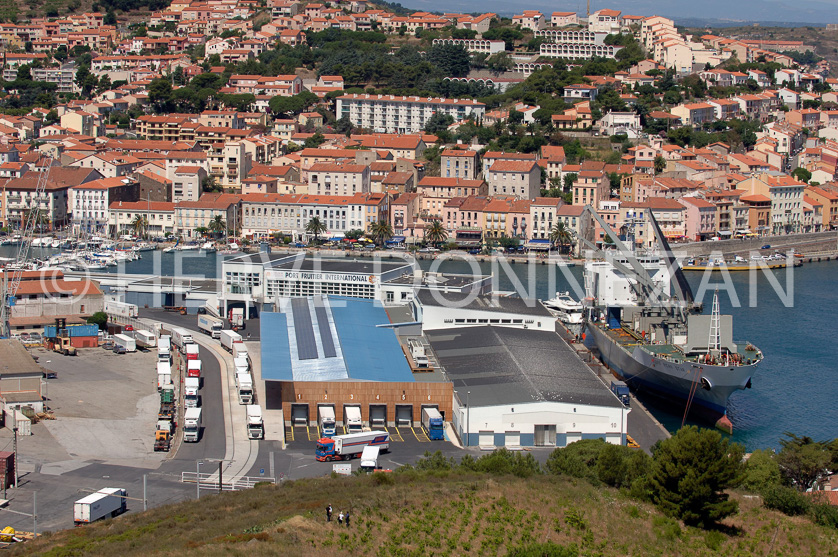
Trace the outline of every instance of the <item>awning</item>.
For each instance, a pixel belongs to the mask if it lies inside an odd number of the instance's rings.
[[[403,236],[394,236],[390,238],[392,239],[387,240],[386,243],[404,243],[407,237]]]
[[[731,236],[733,232],[729,231],[719,231],[716,233],[720,236]]]

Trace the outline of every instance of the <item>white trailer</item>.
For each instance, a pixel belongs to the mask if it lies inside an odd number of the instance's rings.
[[[91,523],[107,517],[114,517],[127,511],[127,491],[122,488],[104,488],[79,500],[74,503],[74,523],[77,525]]]
[[[245,328],[245,319],[244,308],[231,308],[229,311],[229,318],[232,327],[236,327],[240,329]]]
[[[183,353],[185,352],[185,347],[194,342],[192,334],[185,329],[181,328],[173,328],[171,332],[171,337],[172,343],[177,349]]]
[[[317,441],[315,452],[316,460],[321,461],[346,460],[358,457],[366,446],[379,446],[381,451],[387,451],[389,448],[389,433],[384,431],[371,431],[344,435],[331,438],[322,438]]]
[[[153,348],[157,346],[157,339],[154,333],[148,331],[140,330],[134,330],[134,338],[138,346],[146,348]]]
[[[319,421],[321,433],[324,437],[331,437],[335,435],[336,431],[336,422],[334,408],[330,405],[322,405],[318,407]]]
[[[168,335],[164,335],[159,338],[157,347],[158,353],[158,361],[165,361],[171,364],[171,337]]]
[[[253,384],[251,375],[248,373],[236,373],[236,384],[239,404],[244,405],[249,405],[253,403]]]
[[[234,331],[230,330],[221,330],[220,333],[220,338],[221,344],[227,351],[232,352],[234,344],[243,342],[242,338],[240,334]]]
[[[233,344],[233,355],[234,359],[244,358],[247,359],[248,355],[247,348],[243,342]]]
[[[364,448],[361,456],[360,465],[360,469],[372,472],[379,468],[378,464],[378,460],[380,452],[380,446],[369,446],[369,445]]]
[[[240,357],[238,358],[234,358],[234,366],[236,370],[236,373],[250,373],[250,363],[248,357]]]
[[[158,386],[158,390],[161,390],[163,387],[172,383],[171,374],[171,364],[167,361],[158,361],[157,364]]]
[[[260,406],[251,404],[246,407],[248,436],[251,439],[264,439],[264,427],[261,408]]]
[[[348,433],[359,433],[363,431],[363,427],[361,411],[360,407],[354,406],[345,406],[345,425]]]
[[[124,347],[126,352],[136,352],[136,343],[135,339],[123,334],[118,334],[113,336],[114,344],[116,345]]]
[[[197,322],[199,330],[215,339],[219,339],[224,326],[224,320],[211,315],[199,314]]]
[[[200,379],[196,377],[188,377],[184,379],[184,403],[186,408],[196,408],[200,407],[199,393],[200,385]]]
[[[104,303],[104,312],[112,316],[123,318],[138,318],[138,306],[134,304],[113,300],[106,300]]]
[[[184,413],[183,430],[183,438],[184,442],[198,442],[200,438],[201,425],[202,409],[200,408],[187,408]]]

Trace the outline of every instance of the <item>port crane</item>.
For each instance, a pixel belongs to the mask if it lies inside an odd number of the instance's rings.
[[[10,338],[10,326],[9,321],[14,300],[21,282],[25,266],[30,254],[30,250],[39,218],[41,199],[45,192],[53,162],[51,158],[46,158],[44,162],[45,168],[39,174],[35,189],[33,193],[32,202],[22,224],[21,240],[16,258],[12,265],[13,271],[10,277],[8,272],[3,274],[2,304],[0,302],[0,338]]]

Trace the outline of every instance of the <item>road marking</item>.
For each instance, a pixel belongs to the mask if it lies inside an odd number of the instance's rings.
[[[424,440],[418,435],[413,427],[414,426],[410,426],[411,431],[419,442],[429,442],[430,440],[424,434],[424,432],[422,432],[422,436],[424,437]]]
[[[395,434],[390,436],[395,440],[395,436],[398,436],[398,441],[400,442],[404,442],[404,439],[399,429],[396,427],[394,430]]]

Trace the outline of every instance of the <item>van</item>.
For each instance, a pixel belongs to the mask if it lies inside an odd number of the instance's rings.
[[[378,463],[378,459],[380,450],[380,446],[366,446],[363,450],[360,462],[360,468],[365,471],[372,472],[379,468]]]

